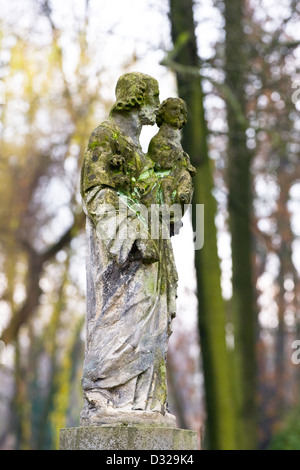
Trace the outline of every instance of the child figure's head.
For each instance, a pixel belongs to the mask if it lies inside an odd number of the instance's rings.
[[[170,126],[176,129],[180,129],[186,124],[187,120],[187,107],[185,101],[180,98],[168,98],[162,102],[159,109],[157,114],[156,121],[158,127],[161,127],[163,123],[165,123]]]

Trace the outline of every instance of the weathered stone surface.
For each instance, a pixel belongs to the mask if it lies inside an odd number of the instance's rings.
[[[144,426],[88,426],[86,427],[80,427],[64,429],[60,430],[60,450],[197,450],[197,433],[194,431],[170,428],[164,428]]]
[[[165,101],[159,110],[159,92],[157,80],[147,75],[139,73],[128,73],[119,78],[116,88],[116,100],[108,118],[92,132],[85,155],[81,177],[81,192],[84,210],[87,216],[86,230],[87,248],[87,298],[86,351],[82,379],[84,406],[81,415],[81,424],[85,426],[96,424],[101,426],[123,422],[134,424],[147,424],[162,427],[175,427],[175,417],[169,414],[167,402],[166,361],[168,341],[171,331],[171,324],[176,312],[177,274],[170,237],[174,232],[172,226],[183,214],[175,215],[168,227],[162,218],[158,218],[158,237],[150,233],[146,213],[151,205],[177,203],[179,209],[191,200],[192,192],[191,175],[195,171],[180,144],[180,130],[186,121],[186,108],[183,101],[173,98]],[[143,125],[155,123],[158,112],[160,131],[150,144],[148,156],[144,154],[139,143],[139,137]],[[167,227],[167,236],[162,235]]]
[[[109,425],[116,426],[141,425],[174,428],[176,428],[176,420],[175,416],[167,412],[164,415],[159,412],[150,412],[137,410],[123,411],[119,409],[112,409],[100,412],[91,413],[90,412],[86,420],[81,414],[81,426],[95,425],[98,426]]]
[[[193,191],[192,177],[196,172],[195,168],[191,165],[189,155],[183,149],[180,142],[181,138],[180,130],[187,123],[187,109],[186,104],[181,98],[167,98],[161,105],[158,111],[156,121],[160,129],[158,133],[151,139],[148,151],[148,155],[155,164],[155,171],[159,178],[162,196],[162,202],[169,205],[176,204],[180,204],[184,209],[184,204],[190,204],[192,199]]]

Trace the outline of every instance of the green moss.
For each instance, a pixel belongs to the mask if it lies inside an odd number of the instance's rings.
[[[116,88],[116,101],[110,113],[128,111],[134,108],[138,108],[146,102],[148,90],[152,90],[154,95],[158,97],[159,93],[158,82],[154,78],[142,73],[134,72],[123,74],[118,80]]]
[[[164,201],[162,189],[160,185],[157,190],[157,194],[156,199],[157,197],[157,203],[160,205],[164,203]]]
[[[166,370],[166,366],[164,358],[157,359],[155,370],[156,370],[156,379],[155,388],[152,401],[150,408],[153,409],[157,407],[157,405],[161,406],[161,410],[163,413],[166,403],[167,397],[167,393]]]
[[[91,143],[88,145],[88,150],[92,150],[99,146],[101,144],[97,141],[95,141]]]
[[[157,281],[156,277],[150,275],[147,279],[147,280],[145,288],[146,292],[155,293],[157,285]]]
[[[156,171],[156,175],[161,178],[162,178],[169,175],[171,171],[170,169],[166,170],[162,170]]]
[[[146,180],[150,177],[150,173],[149,170],[145,170],[147,171],[142,172],[140,176],[139,175],[139,180],[142,181],[142,180]]]

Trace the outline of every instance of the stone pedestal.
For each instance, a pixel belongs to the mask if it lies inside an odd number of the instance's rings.
[[[197,434],[195,431],[172,428],[144,426],[83,426],[71,428],[63,429],[60,432],[60,450],[198,450]]]

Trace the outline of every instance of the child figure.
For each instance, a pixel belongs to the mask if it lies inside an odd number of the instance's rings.
[[[157,116],[156,123],[160,129],[156,135],[151,139],[148,150],[148,155],[155,164],[154,169],[160,181],[161,203],[170,205],[175,204],[180,204],[183,209],[186,204],[191,203],[193,193],[192,176],[196,174],[196,169],[191,165],[189,155],[183,151],[180,140],[181,138],[180,131],[187,121],[187,109],[186,104],[181,98],[169,98],[161,103]]]

